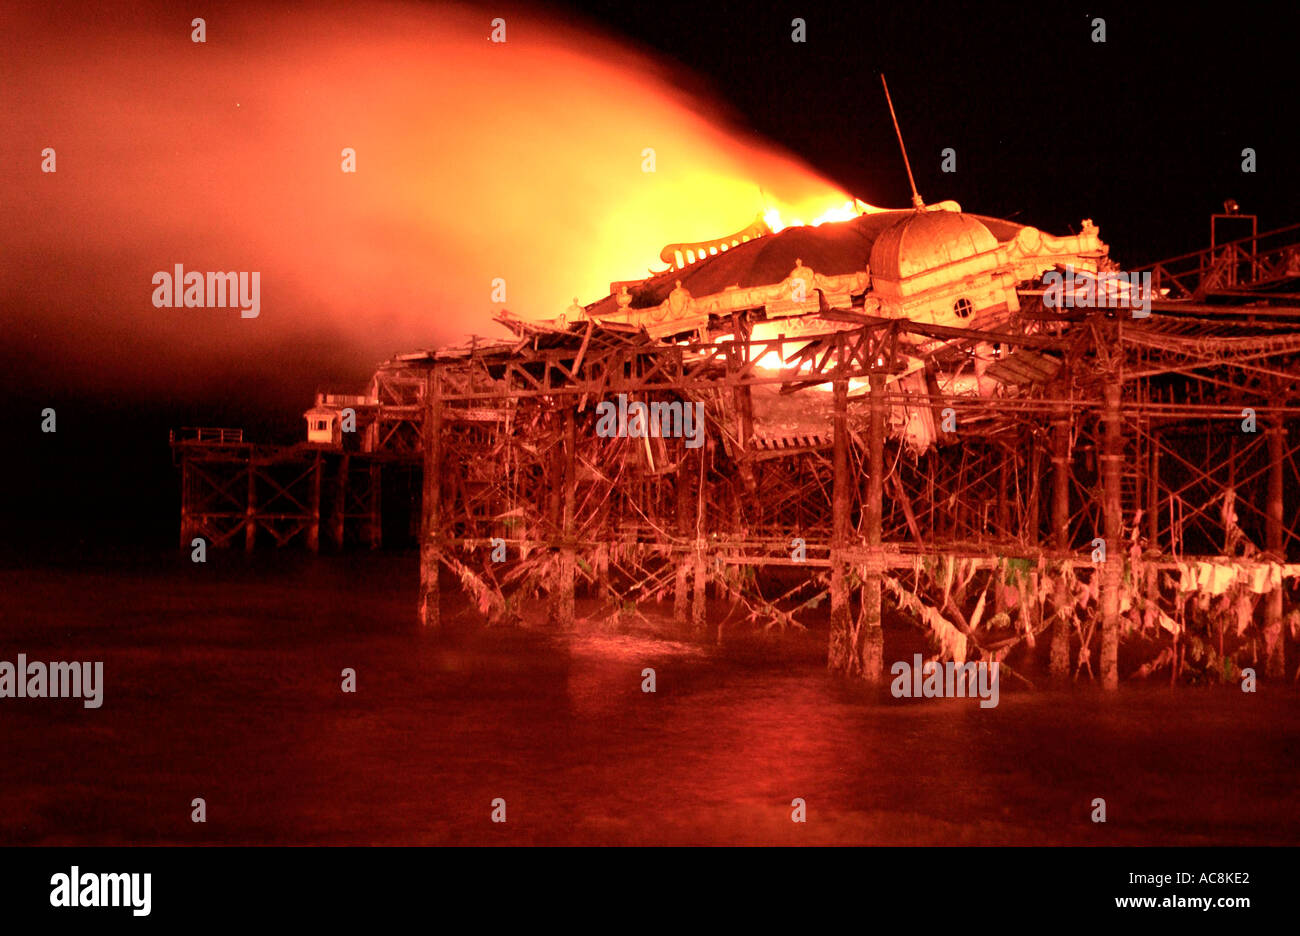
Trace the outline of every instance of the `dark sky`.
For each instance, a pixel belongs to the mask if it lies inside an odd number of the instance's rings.
[[[280,19],[264,29],[238,5],[216,3],[207,15],[215,24],[243,22],[243,33],[205,48],[222,83],[191,99],[194,48],[175,24],[198,14],[155,2],[121,10],[20,7],[31,15],[0,49],[0,78],[16,67],[22,93],[0,101],[4,195],[17,195],[20,211],[0,220],[0,320],[7,334],[0,366],[18,443],[4,461],[3,537],[9,543],[171,543],[176,525],[175,486],[165,431],[177,425],[240,425],[262,440],[295,439],[317,388],[349,390],[390,352],[447,339],[441,310],[424,326],[418,314],[437,288],[404,272],[418,265],[430,282],[478,279],[492,219],[512,210],[510,258],[522,280],[558,266],[542,248],[563,241],[576,268],[596,250],[619,251],[614,232],[575,216],[556,234],[555,206],[608,199],[609,187],[571,196],[562,186],[586,154],[626,137],[642,114],[663,140],[666,120],[689,124],[689,108],[736,140],[737,161],[775,143],[844,191],[877,205],[904,208],[911,199],[878,77],[887,74],[921,195],[1064,234],[1089,217],[1126,267],[1205,246],[1209,214],[1230,197],[1259,215],[1262,230],[1300,221],[1295,175],[1295,7],[1093,4],[713,2],[554,3],[535,18],[572,33],[609,71],[536,84],[537,101],[485,121],[495,137],[437,167],[441,188],[415,193],[422,164],[384,163],[399,184],[335,195],[335,175],[302,170],[285,153],[309,129],[374,113],[377,122],[362,152],[374,164],[411,135],[436,159],[479,117],[469,87],[487,85],[490,104],[515,88],[450,58],[408,53],[386,29],[409,22],[361,2],[340,6],[325,26]],[[339,232],[320,208],[347,212],[368,252],[349,251],[354,285],[373,275],[383,284],[372,302],[304,302],[294,329],[251,331],[236,318],[157,318],[122,310],[127,298],[105,285],[127,267],[130,282],[227,239],[219,263],[277,273],[276,259],[255,253],[292,241],[305,257]],[[60,127],[120,161],[78,166],[76,145],[60,151],[60,190],[85,217],[59,229],[30,168],[34,152]],[[460,178],[511,146],[540,155],[539,184],[499,199]],[[688,104],[680,111],[611,84],[610,75],[676,83]],[[413,20],[433,38],[452,20],[470,22],[475,35],[496,7],[452,14],[426,3]],[[245,192],[268,204],[266,218],[212,217],[212,207]],[[449,232],[422,216],[420,196],[464,199]],[[435,102],[426,123],[401,113],[384,125],[391,98]],[[729,233],[683,231],[675,218],[645,217],[636,222],[662,224],[661,242]],[[285,260],[280,280],[309,278],[335,261],[317,257],[311,267]],[[146,229],[165,249],[132,255],[130,237]],[[60,413],[57,436],[41,434],[39,412],[48,405]],[[361,35],[382,18],[384,47],[365,48]],[[60,55],[97,66],[39,72]],[[940,172],[941,150],[956,150],[957,172]],[[1240,171],[1245,146],[1257,152],[1257,173]],[[179,196],[164,180],[194,167]],[[790,41],[795,16],[806,19],[806,43]],[[521,28],[511,49],[538,52]],[[1105,18],[1106,42],[1092,42],[1095,17]],[[535,310],[515,301],[515,312],[551,316],[561,309]],[[640,56],[605,45],[599,29]],[[222,160],[227,151],[240,154],[233,175]],[[275,200],[301,178],[298,198]],[[461,249],[436,252],[462,233]]]
[[[1136,265],[1208,245],[1208,215],[1230,197],[1259,215],[1262,230],[1300,221],[1294,104],[1300,84],[1295,68],[1300,13],[1294,5],[1093,3],[742,3],[722,1],[689,5],[689,13],[665,14],[671,4],[598,2],[573,5],[705,77],[757,132],[799,154],[835,181],[869,201],[900,208],[910,202],[907,183],[880,88],[880,72],[887,77],[920,192],[928,201],[953,198],[969,211],[1015,219],[1059,234],[1091,216],[1120,263]],[[957,152],[957,173],[940,172],[940,152],[948,146]],[[807,43],[790,42],[792,17],[807,20]],[[1245,146],[1257,151],[1257,173],[1240,171]],[[1091,41],[1096,17],[1105,18],[1106,43]]]

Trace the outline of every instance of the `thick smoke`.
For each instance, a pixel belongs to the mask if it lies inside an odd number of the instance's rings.
[[[4,73],[0,297],[10,373],[56,373],[65,391],[193,399],[307,399],[318,384],[358,381],[390,353],[460,340],[468,334],[500,335],[491,318],[501,306],[524,317],[554,317],[577,296],[587,303],[605,294],[611,280],[644,276],[665,243],[725,235],[748,224],[766,203],[806,217],[847,198],[800,163],[750,138],[714,110],[678,90],[689,80],[571,20],[561,27],[530,11],[411,5],[283,6],[266,11],[205,3],[188,12],[162,5],[11,8],[0,39]],[[177,264],[189,271],[260,271],[260,315],[246,320],[234,309],[154,307],[152,276]],[[494,15],[506,18],[506,43],[489,41]],[[206,43],[191,41],[193,15],[206,20]],[[345,146],[356,150],[356,173],[340,171]],[[55,149],[57,172],[40,171],[45,147]],[[506,302],[493,303],[492,280],[505,278]],[[655,172],[644,172],[652,148]]]

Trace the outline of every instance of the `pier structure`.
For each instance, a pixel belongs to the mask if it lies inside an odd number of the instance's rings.
[[[609,297],[545,323],[501,315],[514,338],[404,355],[387,366],[418,390],[418,417],[408,419],[422,461],[420,624],[438,628],[449,589],[465,594],[487,622],[509,622],[542,601],[558,627],[584,617],[634,616],[656,606],[697,627],[801,627],[815,607],[829,608],[828,666],[874,684],[888,678],[881,620],[896,613],[924,630],[938,659],[1000,662],[1041,642],[1054,680],[1090,679],[1114,689],[1121,678],[1233,678],[1247,665],[1270,679],[1293,677],[1286,651],[1300,633],[1300,239],[1260,235],[1194,255],[1199,274],[1169,262],[1149,268],[1152,294],[1114,287],[1116,266],[1091,223],[1069,238],[970,214],[946,203],[913,211],[867,213],[852,221],[674,246],[668,269],[639,282],[613,283]],[[1052,278],[1064,270],[1089,279],[1065,303]]]
[[[214,547],[303,546],[314,552],[359,547],[377,549],[385,543],[385,528],[398,543],[417,540],[425,375],[405,366],[399,358],[380,367],[365,395],[318,394],[315,405],[305,413],[307,440],[291,445],[252,444],[238,428],[187,427],[170,433],[173,458],[181,473],[181,547],[187,549],[198,536]]]

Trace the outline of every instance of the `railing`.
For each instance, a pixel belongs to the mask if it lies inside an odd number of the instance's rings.
[[[1168,299],[1200,298],[1208,293],[1231,290],[1240,287],[1300,274],[1300,223],[1168,259],[1139,268],[1135,272],[1151,271],[1153,290],[1169,289]]]
[[[709,256],[713,256],[744,243],[772,233],[761,212],[749,226],[731,235],[707,241],[688,243],[676,243],[665,246],[661,252],[661,260],[680,270]]]
[[[178,430],[171,430],[169,436],[171,445],[184,444],[223,445],[244,445],[244,434],[242,429],[205,427],[183,427]]]

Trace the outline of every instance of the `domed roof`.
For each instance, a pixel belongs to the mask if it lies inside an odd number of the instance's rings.
[[[947,211],[917,211],[884,231],[873,244],[869,259],[872,276],[896,282],[924,272],[995,249],[999,241],[985,224],[970,215]]]
[[[948,258],[957,259],[996,246],[996,241],[1012,240],[1023,226],[1010,221],[943,210],[916,212],[911,209],[871,212],[846,222],[829,222],[816,227],[798,226],[749,241],[682,268],[673,266],[637,284],[627,284],[631,310],[650,308],[660,305],[678,283],[697,299],[716,294],[733,285],[743,288],[782,283],[798,262],[824,276],[835,276],[862,271],[870,258],[873,275],[881,255],[875,248],[889,235],[895,244],[882,254],[896,258],[884,266],[895,271],[887,276],[897,276],[898,244],[906,230],[936,228],[916,241],[936,241]],[[586,308],[587,314],[597,317],[619,314],[621,307],[613,293]],[[945,242],[954,224],[958,238],[969,242],[963,253],[959,245]],[[905,246],[909,254],[916,253],[911,234],[907,234]],[[943,257],[931,264],[949,261]]]

